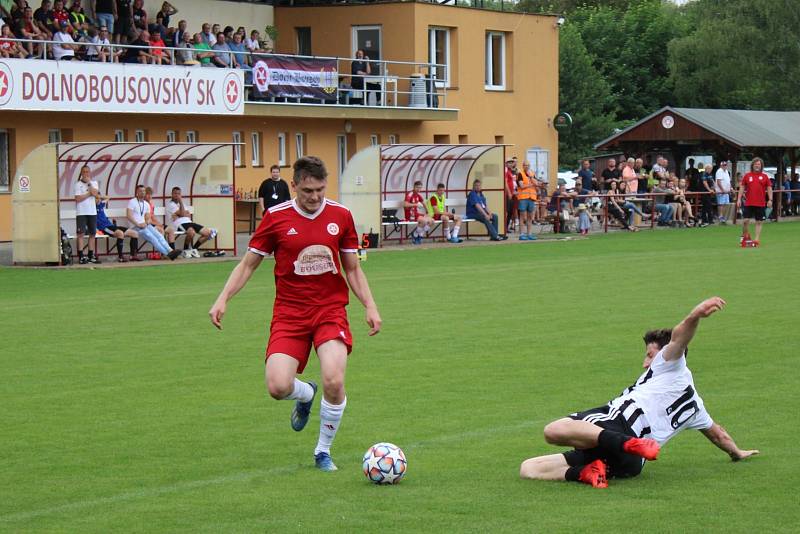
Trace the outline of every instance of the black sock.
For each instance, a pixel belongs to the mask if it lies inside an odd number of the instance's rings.
[[[568,468],[565,474],[565,480],[570,481],[574,481],[578,482],[579,480],[580,473],[584,466],[573,466]]]
[[[173,250],[175,250],[175,243],[173,242],[169,243],[168,242],[169,247]]]
[[[121,257],[123,256],[123,249],[124,239],[120,239],[118,238],[116,242],[116,246],[118,251],[118,256]]]
[[[601,431],[598,437],[598,446],[613,454],[623,452],[623,444],[632,437],[621,433],[606,429]]]
[[[83,252],[79,250],[78,253],[78,258],[81,259],[85,256],[84,255]]]
[[[131,238],[130,241],[130,253],[133,257],[137,254],[138,248],[138,238]]]
[[[94,254],[94,252],[90,250],[88,252],[88,258],[91,259],[93,258]]]

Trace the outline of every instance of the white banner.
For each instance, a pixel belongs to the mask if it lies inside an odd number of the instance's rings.
[[[1,59],[0,64],[0,109],[62,111],[215,114],[244,114],[244,76],[241,70],[231,69],[80,62],[74,61],[51,61],[28,59]]]

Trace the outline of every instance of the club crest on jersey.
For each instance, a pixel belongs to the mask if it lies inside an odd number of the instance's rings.
[[[339,226],[335,223],[329,223],[327,226],[327,230],[329,234],[333,236],[338,235],[339,231]]]
[[[328,247],[323,245],[311,245],[302,250],[298,255],[297,259],[294,263],[294,273],[301,276],[319,275],[327,272],[338,273],[332,250]]]

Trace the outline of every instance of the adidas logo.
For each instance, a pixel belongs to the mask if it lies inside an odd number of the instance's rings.
[[[289,229],[289,231],[285,234],[288,235],[297,235],[298,233],[293,227]]]

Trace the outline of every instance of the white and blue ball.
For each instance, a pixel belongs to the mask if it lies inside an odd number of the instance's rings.
[[[406,458],[402,450],[394,444],[383,442],[374,445],[367,450],[363,458],[363,471],[366,477],[372,482],[376,484],[397,484],[404,476],[407,469],[407,463]]]

